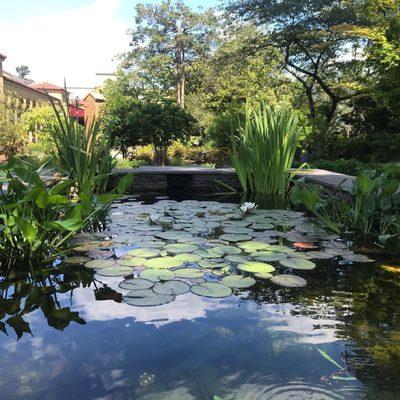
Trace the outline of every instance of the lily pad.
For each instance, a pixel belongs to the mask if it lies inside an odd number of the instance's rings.
[[[202,260],[198,262],[198,264],[201,268],[208,269],[212,269],[216,268],[217,269],[222,268],[228,266],[228,267],[230,266],[226,263],[222,262],[215,262],[208,260]]]
[[[287,256],[286,254],[267,250],[266,251],[262,251],[249,254],[251,258],[253,258],[258,261],[266,262],[270,262],[279,261],[286,258]]]
[[[146,261],[146,259],[144,258],[135,257],[133,258],[121,258],[116,260],[116,262],[118,265],[134,267],[144,266],[144,264]]]
[[[172,302],[175,298],[175,296],[168,294],[159,294],[150,289],[146,289],[142,290],[133,290],[124,296],[124,302],[129,305],[142,307],[157,306],[165,304]]]
[[[187,283],[175,280],[164,282],[159,282],[153,287],[153,291],[156,293],[166,295],[164,294],[173,295],[179,295],[187,293],[190,291],[190,287]]]
[[[241,252],[241,250],[236,247],[232,246],[217,246],[212,248],[212,252],[216,253],[219,255],[231,255],[240,254]]]
[[[276,275],[271,278],[271,281],[276,284],[281,286],[293,288],[294,287],[302,287],[306,286],[307,282],[304,278],[298,276],[286,274],[282,274],[280,275]]]
[[[182,243],[177,243],[179,244],[169,244],[164,247],[164,248],[168,253],[173,254],[186,253],[190,253],[195,251],[199,249],[198,245]]]
[[[63,260],[64,263],[69,264],[77,265],[78,264],[83,264],[91,260],[91,258],[83,256],[72,256]]]
[[[252,239],[252,237],[246,234],[224,234],[220,236],[220,239],[226,241],[230,242],[234,242],[247,241]]]
[[[262,272],[258,273],[255,273],[254,276],[260,279],[270,279],[274,276],[271,273],[265,272],[260,273]]]
[[[160,254],[160,250],[152,248],[136,248],[138,249],[131,250],[126,254],[141,258],[151,258],[158,257]]]
[[[256,282],[253,278],[249,277],[244,277],[240,275],[231,275],[224,277],[221,282],[223,284],[231,288],[248,288],[254,285]]]
[[[181,278],[193,279],[194,278],[200,278],[204,276],[204,271],[199,269],[191,268],[182,268],[180,269],[174,270],[176,277]]]
[[[149,268],[160,269],[168,269],[181,266],[184,262],[185,261],[180,260],[175,257],[172,257],[168,256],[166,257],[160,257],[147,260],[143,265]]]
[[[199,261],[202,259],[201,256],[198,255],[193,253],[183,253],[176,255],[174,258],[178,260],[183,262],[187,262],[194,263]]]
[[[167,240],[181,240],[185,238],[192,238],[192,235],[188,233],[180,231],[170,230],[171,231],[160,232],[155,234],[156,237]]]
[[[171,271],[167,270],[153,269],[147,269],[142,271],[139,275],[141,279],[148,280],[155,282],[173,280],[175,277],[175,273]]]
[[[243,255],[229,255],[225,256],[225,259],[230,262],[235,263],[244,263],[248,261],[249,261],[248,257]]]
[[[200,249],[202,250],[195,251],[194,254],[198,255],[202,258],[210,259],[215,258],[220,256],[222,254],[219,254],[215,252],[213,252],[213,249],[206,249],[208,250]]]
[[[127,279],[123,281],[118,285],[121,289],[130,290],[140,290],[152,288],[154,286],[154,282],[151,281],[146,279],[136,278],[130,278],[132,279]]]
[[[118,276],[126,276],[132,274],[132,268],[121,266],[114,266],[112,267],[102,268],[97,271],[97,274],[101,276],[117,277]]]
[[[245,241],[247,242],[242,242],[237,245],[246,252],[251,253],[260,250],[265,250],[270,248],[268,247],[272,246],[270,244],[258,241]]]
[[[85,267],[92,269],[100,269],[114,266],[115,265],[115,261],[113,260],[108,260],[100,259],[98,260],[92,260],[85,263]]]
[[[200,296],[218,298],[222,298],[230,296],[232,292],[231,288],[219,283],[210,282],[207,282],[196,285],[191,286],[191,292],[195,294]]]
[[[279,261],[280,264],[285,267],[294,269],[305,270],[311,270],[315,268],[316,264],[308,260],[299,258],[288,258],[283,260]]]
[[[272,265],[260,262],[249,261],[245,263],[243,263],[238,265],[238,269],[244,272],[256,273],[261,274],[274,272],[276,270],[275,269]]]

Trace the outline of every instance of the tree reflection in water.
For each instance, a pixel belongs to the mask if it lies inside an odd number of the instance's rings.
[[[41,311],[49,326],[62,331],[72,322],[80,324],[85,324],[84,320],[80,317],[78,312],[74,312],[59,301],[59,295],[68,293],[71,301],[75,289],[79,287],[89,287],[94,285],[97,291],[102,291],[97,286],[93,276],[93,272],[81,266],[53,267],[40,268],[36,265],[31,265],[27,268],[20,265],[6,266],[3,263],[0,281],[0,330],[6,334],[12,329],[19,339],[26,333],[32,334],[31,329],[26,317],[37,309]]]

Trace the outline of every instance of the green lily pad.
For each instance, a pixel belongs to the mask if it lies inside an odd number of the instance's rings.
[[[228,255],[224,257],[225,259],[226,260],[233,263],[244,263],[250,260],[249,259],[247,256],[241,255]]]
[[[185,278],[189,279],[196,278],[200,278],[204,276],[204,271],[199,269],[191,268],[183,268],[175,270],[174,271],[176,277],[181,278]]]
[[[202,260],[198,262],[198,264],[201,268],[208,269],[215,269],[213,268],[219,269],[228,266],[228,267],[230,266],[226,263],[222,262],[215,262],[208,260]]]
[[[233,288],[248,288],[254,285],[256,282],[253,278],[249,277],[244,277],[240,275],[230,275],[225,277],[224,277],[221,282],[223,284],[228,287]]]
[[[214,249],[208,249],[206,250],[202,249],[194,252],[194,254],[198,255],[202,258],[210,259],[215,258],[220,256],[221,255],[212,251]]]
[[[162,239],[169,240],[181,240],[185,238],[192,238],[192,235],[186,232],[171,230],[170,231],[160,232],[156,233],[155,236]]]
[[[127,279],[123,281],[118,285],[121,289],[130,290],[138,290],[149,289],[153,287],[155,283],[151,281],[146,279],[136,278],[130,278],[132,279]]]
[[[177,243],[179,244],[169,244],[164,247],[164,248],[168,253],[173,254],[186,253],[190,253],[195,251],[199,249],[198,245],[182,243]]]
[[[99,260],[92,260],[85,263],[85,267],[87,268],[94,269],[100,269],[114,266],[116,261],[107,259],[108,260],[101,259],[97,259]]]
[[[63,260],[64,263],[69,264],[77,265],[78,264],[83,264],[91,260],[91,258],[83,256],[72,256]]]
[[[254,276],[260,279],[270,279],[274,276],[271,273],[265,272],[260,273],[262,272],[258,273],[255,273]]]
[[[279,261],[280,264],[285,267],[294,269],[305,270],[311,270],[315,268],[316,264],[310,261],[305,259],[295,258],[289,258]]]
[[[271,223],[253,223],[250,227],[255,230],[269,230],[274,228],[274,225]]]
[[[133,290],[124,296],[124,302],[129,305],[142,307],[157,306],[170,303],[175,299],[175,296],[167,294],[159,294],[150,289],[145,289],[143,290]]]
[[[215,246],[217,247],[213,247],[211,251],[219,255],[236,255],[241,253],[241,250],[236,247],[232,246]]]
[[[220,239],[226,241],[230,242],[234,242],[247,241],[252,239],[252,237],[246,234],[224,234],[220,236]]]
[[[294,287],[302,287],[306,286],[307,282],[306,280],[298,276],[286,274],[282,274],[280,275],[276,275],[271,278],[271,281],[276,284],[281,286],[293,288]]]
[[[200,261],[202,259],[201,256],[198,255],[193,253],[182,253],[177,255],[173,258],[175,258],[180,261],[184,262],[188,262],[193,263]]]
[[[173,295],[179,295],[187,293],[190,291],[190,285],[184,282],[174,280],[172,281],[163,282],[159,282],[153,287],[153,291],[156,293],[166,295],[164,294]]]
[[[256,273],[261,274],[274,272],[276,270],[275,269],[272,265],[260,262],[250,261],[248,261],[248,262],[240,264],[236,267],[240,270],[244,272]]]
[[[171,271],[167,270],[157,269],[146,269],[139,273],[140,278],[145,280],[149,280],[153,282],[164,281],[173,280],[175,277],[175,273]]]
[[[191,292],[195,294],[200,296],[218,298],[222,298],[230,296],[232,292],[231,288],[219,283],[210,282],[207,282],[196,285],[191,286]]]
[[[152,248],[136,248],[138,249],[130,250],[127,254],[129,255],[141,258],[151,258],[158,257],[160,254],[160,250]]]
[[[246,252],[251,253],[260,250],[265,250],[270,248],[268,247],[272,246],[270,244],[258,241],[248,241],[244,242],[238,243],[238,246]]]
[[[234,226],[230,226],[226,225],[225,227],[224,225],[223,232],[226,234],[243,234],[247,235],[253,233],[253,229],[244,227]]]
[[[133,258],[125,258],[117,259],[116,262],[119,265],[125,266],[136,267],[144,266],[144,264],[146,261],[146,259],[144,258],[135,257]]]
[[[281,245],[269,245],[268,250],[271,251],[283,253],[292,253],[296,251],[296,250],[290,247]]]
[[[126,276],[132,274],[132,268],[127,267],[123,266],[114,266],[112,267],[108,267],[99,269],[96,273],[101,276],[107,276],[111,277]]]
[[[143,265],[149,268],[160,269],[168,269],[178,267],[180,266],[185,262],[174,257],[172,257],[169,256],[165,257],[160,257],[147,260]]]
[[[265,262],[270,262],[279,261],[288,257],[287,256],[286,254],[267,250],[266,251],[262,251],[249,254],[251,258],[253,258],[258,261]]]

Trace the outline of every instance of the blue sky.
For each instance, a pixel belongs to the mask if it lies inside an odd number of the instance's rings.
[[[69,86],[90,87],[101,84],[103,79],[95,74],[99,72],[112,72],[118,63],[115,56],[129,49],[129,40],[127,31],[134,23],[135,4],[159,2],[156,0],[9,0],[1,0],[0,29],[1,35],[0,52],[7,56],[4,66],[5,70],[14,73],[17,65],[24,64],[30,66],[31,78],[38,82],[48,81],[62,86],[65,77]],[[187,0],[186,4],[195,7],[205,7],[221,5],[221,0]],[[72,91],[76,95],[82,96],[87,90]]]
[[[1,19],[6,19],[9,21],[19,21],[31,16],[37,16],[59,12],[63,10],[70,10],[92,2],[89,0],[5,0],[1,7]],[[134,8],[137,3],[154,3],[160,1],[144,0],[122,0],[119,8],[117,14],[122,20],[130,20],[134,14]],[[192,7],[205,7],[216,6],[222,2],[219,0],[186,0],[185,3]]]

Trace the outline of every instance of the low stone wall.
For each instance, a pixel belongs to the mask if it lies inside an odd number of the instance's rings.
[[[114,188],[121,177],[129,173],[134,174],[134,180],[129,194],[151,192],[186,191],[193,193],[221,192],[228,191],[227,187],[217,183],[218,181],[230,186],[240,191],[241,186],[234,168],[214,168],[192,167],[141,167],[132,169],[116,169],[110,180],[109,187]],[[349,193],[356,177],[351,176],[318,169],[311,169],[296,173],[296,178],[303,178],[309,183],[321,185],[332,190],[339,190]]]
[[[114,171],[109,184],[110,188],[115,187],[120,179],[125,175],[129,173],[133,173],[134,177],[132,186],[129,194],[151,192],[186,191],[193,193],[203,193],[221,191],[227,191],[228,189],[222,185],[218,184],[218,181],[239,190],[240,184],[235,171],[229,168],[223,168],[219,169],[196,167],[141,167],[132,169],[119,169]]]

